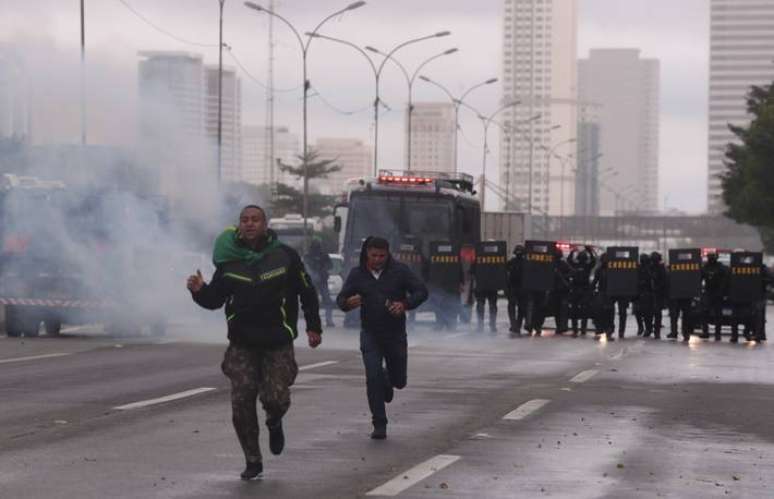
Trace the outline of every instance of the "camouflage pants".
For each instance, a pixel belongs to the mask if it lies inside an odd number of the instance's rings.
[[[232,388],[231,395],[233,424],[246,459],[251,462],[262,461],[259,445],[259,427],[256,404],[259,397],[266,414],[266,426],[277,424],[290,407],[290,389],[298,372],[292,344],[276,350],[260,351],[231,344],[226,351],[221,368],[224,374],[231,380]]]

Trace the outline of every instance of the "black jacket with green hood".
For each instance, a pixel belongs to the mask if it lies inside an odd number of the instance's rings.
[[[322,333],[317,293],[297,252],[279,241],[274,231],[268,231],[266,244],[259,250],[253,250],[241,241],[236,227],[229,227],[216,240],[213,256],[216,271],[210,283],[192,295],[195,302],[204,308],[215,310],[224,305],[228,329],[228,338],[233,344],[262,349],[274,349],[292,343],[297,336],[298,302],[300,297],[307,329]]]

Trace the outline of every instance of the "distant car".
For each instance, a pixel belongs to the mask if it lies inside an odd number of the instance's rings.
[[[344,261],[342,255],[330,253],[329,255],[332,265],[329,275],[328,284],[329,293],[333,296],[337,295],[341,291],[343,284],[343,278],[342,274]]]

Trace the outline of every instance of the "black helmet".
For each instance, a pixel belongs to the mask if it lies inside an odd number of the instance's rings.
[[[523,245],[519,244],[520,245],[516,245],[513,250],[513,255],[514,255],[518,256],[523,254],[525,252],[525,248]]]
[[[588,252],[587,251],[583,251],[578,254],[577,259],[580,264],[586,264],[589,262],[590,256]]]
[[[718,254],[713,252],[714,253],[710,253],[707,255],[707,259],[708,263],[713,264],[717,263],[718,261]]]
[[[662,259],[662,255],[659,252],[655,251],[651,253],[650,257],[653,262],[657,264],[661,263]]]
[[[639,260],[640,265],[644,265],[648,264],[650,260],[650,256],[646,253],[644,253],[640,255]]]

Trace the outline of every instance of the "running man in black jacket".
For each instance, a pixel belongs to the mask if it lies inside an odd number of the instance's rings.
[[[360,346],[366,373],[367,395],[374,428],[370,438],[385,439],[387,421],[385,403],[391,402],[394,394],[393,388],[403,389],[407,382],[407,352],[406,311],[414,309],[428,298],[428,291],[423,282],[404,264],[393,259],[390,254],[388,242],[383,238],[369,237],[363,244],[359,266],[351,270],[337,299],[338,305],[344,312],[361,307],[361,321]]]
[[[215,244],[213,259],[217,269],[210,283],[206,284],[200,272],[189,277],[187,285],[195,302],[204,308],[215,310],[225,305],[229,344],[221,368],[232,384],[231,394],[233,423],[247,462],[241,477],[245,480],[257,477],[263,470],[258,438],[259,429],[255,400],[259,397],[265,411],[271,450],[274,455],[282,453],[285,441],[281,419],[290,407],[290,390],[298,371],[292,343],[297,336],[298,300],[300,296],[304,313],[309,344],[313,349],[321,343],[321,328],[317,294],[297,252],[277,240],[276,234],[267,229],[266,213],[258,206],[249,205],[242,210],[238,227],[231,227],[219,236]]]

